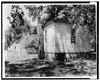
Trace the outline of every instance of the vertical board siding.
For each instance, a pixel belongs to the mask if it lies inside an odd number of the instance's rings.
[[[45,41],[45,37],[44,38],[44,51],[47,52],[46,54],[45,52],[45,59],[51,61],[53,61],[55,57],[55,54],[52,53],[55,53],[55,41],[54,40],[55,36],[53,35],[55,35],[54,28],[54,23],[53,23],[49,25],[44,28],[44,32],[44,36],[46,36],[47,38],[47,42]],[[47,35],[45,35],[46,34],[45,31],[47,31]],[[48,53],[48,52],[49,52],[50,53]]]
[[[75,45],[74,43],[71,43],[71,28],[73,28],[69,25],[65,23],[61,23],[55,22],[53,23],[52,23],[48,25],[44,28],[44,37],[45,35],[45,30],[47,30],[47,44],[44,40],[44,50],[46,53],[46,55],[45,55],[47,59],[48,60],[53,61],[55,58],[57,53],[66,53],[66,58],[69,58],[70,56],[71,55],[67,53],[82,52],[89,52],[90,50],[90,46],[88,41],[83,39],[84,32],[80,32],[77,34],[76,35],[76,41]],[[45,41],[45,36],[44,39]]]

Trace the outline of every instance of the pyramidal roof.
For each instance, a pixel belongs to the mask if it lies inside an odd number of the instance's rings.
[[[43,28],[50,24],[54,22],[65,23],[69,24],[68,23],[68,20],[66,19],[67,20],[59,19],[55,19],[57,18],[54,19],[49,21],[43,24],[42,27]]]

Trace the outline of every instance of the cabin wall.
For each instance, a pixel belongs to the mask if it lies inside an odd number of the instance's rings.
[[[55,36],[54,38],[55,34],[54,27],[54,23],[47,25],[44,29],[44,44],[45,58],[46,60],[53,61],[55,56],[54,57],[55,53],[54,55],[55,51],[55,40],[54,42]],[[46,32],[47,30],[47,34]],[[45,40],[45,38],[46,38],[46,39]]]
[[[65,54],[65,56],[67,59],[68,60],[73,57],[76,57],[76,53],[85,52],[90,52],[90,46],[89,41],[85,40],[83,37],[85,33],[86,32],[79,31],[77,28],[76,33],[76,43],[71,43],[71,28],[73,28],[69,25],[65,23],[57,23],[56,21],[55,26],[55,52],[58,53]],[[61,56],[60,57],[61,59]],[[63,56],[62,57],[63,59]]]
[[[64,52],[68,53],[71,52],[69,53],[74,52],[89,52],[90,50],[89,42],[83,38],[83,37],[85,33],[86,32],[83,32],[81,31],[76,34],[76,43],[71,43],[71,26],[65,23],[57,23],[56,21],[55,26],[55,33],[56,31],[55,37],[56,35],[55,39],[56,43],[55,44],[57,43],[57,45],[55,49],[56,49],[56,52]],[[76,31],[78,31],[77,29]],[[59,47],[59,51],[58,49]]]
[[[18,56],[19,54],[19,56],[24,54],[25,56],[26,52],[26,50],[25,50],[23,46],[22,48],[22,45],[14,43],[11,47],[9,47],[8,51],[11,51],[17,53]]]
[[[56,21],[55,26],[55,51],[56,53],[63,52],[74,52],[74,50],[71,43],[71,26],[66,24],[67,23],[57,23]]]
[[[67,23],[62,23],[54,22],[54,23],[47,25],[44,29],[44,47],[45,55],[47,56],[45,56],[47,60],[53,61],[56,57],[56,54],[58,54],[58,57],[56,58],[60,58],[62,56],[59,54],[65,54],[67,58],[70,58],[70,55],[71,53],[88,52],[90,51],[90,46],[88,41],[84,39],[83,38],[85,32],[81,32],[81,31],[77,33],[76,34],[76,43],[71,43],[71,27],[72,29],[71,25],[65,24]],[[47,43],[45,40],[45,35],[47,38]],[[47,33],[46,35],[45,31],[46,29]],[[78,31],[77,29],[76,32]],[[64,57],[63,55],[62,58]]]

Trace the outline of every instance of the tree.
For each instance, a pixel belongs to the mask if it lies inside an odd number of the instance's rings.
[[[41,6],[29,5],[25,5],[26,9],[29,9],[29,17],[31,18],[32,16],[32,20],[36,21],[34,20],[37,18],[39,20],[41,20],[40,17],[42,10],[43,6],[39,5]],[[38,28],[34,28],[37,29],[38,39],[39,37],[38,44],[38,55],[39,59],[43,59],[44,57],[44,53],[43,46],[44,48],[43,43],[43,30],[41,26],[41,24],[40,24],[36,27]]]
[[[10,16],[6,18],[10,21],[9,22],[11,25],[7,31],[5,32],[5,36],[6,42],[5,43],[6,49],[8,47],[16,41],[20,39],[23,35],[25,33],[29,31],[30,29],[29,21],[28,20],[24,18],[24,12],[22,11],[22,7],[21,9],[18,5],[12,5],[12,10],[11,8]]]
[[[5,40],[6,38],[5,43],[5,51],[11,44],[11,32],[6,30],[5,33]]]
[[[95,46],[96,42],[96,21],[95,17],[96,19],[95,13],[96,15],[95,10],[95,5],[48,5],[44,7],[44,12],[42,14],[46,16],[46,14],[48,14],[47,17],[42,18],[42,20],[40,20],[44,23],[43,24],[51,20],[56,19],[67,20],[66,22],[71,24],[72,26],[72,30],[73,28],[77,29],[77,28],[83,31],[87,31],[86,32],[84,35],[85,39],[86,39],[92,44]]]
[[[51,20],[56,19],[67,20],[66,22],[71,24],[72,25],[72,29],[79,29],[79,33],[80,31],[81,30],[87,32],[84,34],[84,38],[88,40],[89,42],[95,46],[96,44],[96,26],[95,13],[96,15],[95,9],[95,5],[50,5],[42,6],[42,5],[37,7],[34,5],[35,6],[30,5],[32,6],[28,6],[25,8],[29,9],[29,14],[31,14],[30,18],[31,17],[33,17],[35,20],[37,16],[39,16],[41,20],[41,23],[42,25]],[[39,28],[38,31],[39,29],[41,30],[43,29]],[[40,32],[39,35],[40,37]]]
[[[23,31],[24,24],[24,20],[23,17],[24,13],[21,8],[17,5],[15,6],[16,5],[12,5],[11,14],[10,12],[11,16],[12,17],[7,17],[7,20],[8,18],[11,25],[12,30],[13,28],[14,34],[16,34],[15,38],[17,39],[18,38],[19,40],[20,35]]]

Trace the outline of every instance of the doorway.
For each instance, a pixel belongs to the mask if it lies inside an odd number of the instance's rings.
[[[56,53],[56,60],[62,62],[64,62],[65,57],[65,53]]]

